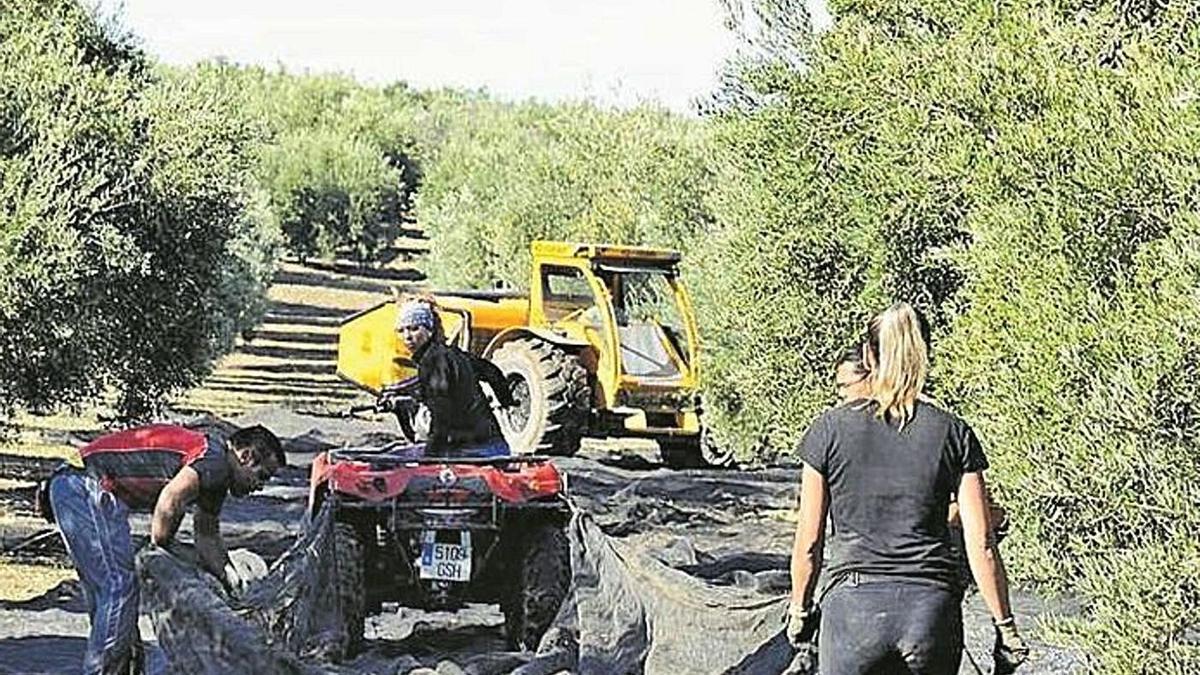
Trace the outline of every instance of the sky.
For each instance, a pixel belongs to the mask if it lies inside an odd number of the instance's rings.
[[[714,90],[718,68],[733,46],[718,0],[349,0],[340,3],[281,0],[97,0],[102,10],[123,17],[121,23],[141,38],[144,49],[165,62],[181,65],[221,55],[234,62],[284,67],[293,72],[342,72],[376,85],[402,80],[419,88],[441,87],[482,88],[506,100],[538,99],[556,101],[586,98],[621,107],[654,100],[677,112],[691,112],[693,100]]]

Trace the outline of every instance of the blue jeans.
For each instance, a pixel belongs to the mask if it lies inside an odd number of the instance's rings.
[[[511,451],[509,446],[505,439],[502,437],[483,444],[466,446],[453,451],[455,455],[463,457],[476,458],[503,457],[511,455]]]
[[[862,579],[852,574],[850,579],[838,583],[827,592],[821,604],[822,611],[818,648],[821,675],[857,675],[907,673],[922,675],[954,675],[959,672],[963,643],[963,631],[960,593],[952,589],[927,583],[875,578]]]
[[[127,506],[112,493],[102,488],[97,480],[75,469],[59,470],[50,483],[50,498],[57,523],[84,590],[91,627],[83,667],[84,675],[128,672],[131,662],[139,662],[141,651],[137,624],[139,604],[139,595],[134,570],[134,548],[130,531]]]

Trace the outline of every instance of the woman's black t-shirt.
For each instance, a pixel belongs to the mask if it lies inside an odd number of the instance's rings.
[[[975,434],[962,419],[927,402],[917,401],[914,417],[901,428],[876,416],[876,403],[856,400],[824,412],[811,426],[801,444],[802,460],[825,477],[829,491],[832,534],[826,545],[827,570],[833,580],[849,572],[944,584],[953,587],[958,586],[957,563],[948,538],[947,515],[952,493],[956,492],[963,473],[983,471],[989,464]]]

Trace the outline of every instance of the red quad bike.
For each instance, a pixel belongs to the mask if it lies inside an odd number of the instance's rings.
[[[568,592],[571,578],[569,543],[564,529],[569,518],[566,478],[546,457],[527,456],[478,459],[419,457],[422,446],[399,441],[383,447],[331,450],[316,457],[311,469],[309,512],[315,515],[326,501],[332,501],[335,535],[335,572],[340,611],[348,639],[331,656],[347,659],[362,649],[365,616],[379,612],[386,600],[425,610],[456,610],[468,602],[498,603],[505,618],[505,634],[513,648],[534,650],[552,622]]]

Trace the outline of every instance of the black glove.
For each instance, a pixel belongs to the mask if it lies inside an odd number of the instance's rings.
[[[375,407],[376,412],[389,413],[411,417],[418,406],[417,400],[408,392],[384,389],[377,400]]]
[[[993,651],[995,666],[993,671],[995,675],[1007,675],[1013,672],[1026,661],[1030,653],[1030,649],[1017,630],[1014,618],[1010,616],[1006,619],[994,623],[995,635],[995,641]]]
[[[494,392],[501,409],[510,409],[517,406],[518,402],[513,394],[509,383],[505,382],[502,386],[496,388]]]

